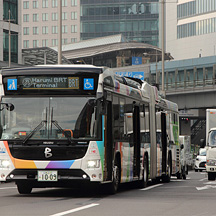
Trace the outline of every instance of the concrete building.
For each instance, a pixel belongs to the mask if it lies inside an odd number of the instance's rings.
[[[11,65],[13,65],[13,63],[17,63],[21,64],[22,60],[21,51],[21,27],[20,29],[21,21],[21,6],[20,1],[16,0],[0,0],[0,31],[0,68],[3,67],[7,67],[9,64],[9,31],[10,29],[11,41]]]
[[[194,58],[207,56],[211,56],[216,54],[216,0],[178,0],[177,3],[171,2],[167,1],[166,6],[166,52],[170,52],[176,61],[177,60]]]
[[[26,49],[27,48],[48,47],[57,46],[58,44],[58,0],[22,0],[22,44],[22,48]],[[62,44],[74,43],[80,40],[80,4],[79,0],[62,0]]]

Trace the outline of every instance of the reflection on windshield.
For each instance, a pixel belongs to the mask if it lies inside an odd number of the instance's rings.
[[[209,139],[210,137],[209,142],[209,146],[215,146],[216,148],[216,131],[211,131],[209,135]]]
[[[25,140],[25,142],[30,139],[63,139],[67,140],[78,139],[86,139],[99,138],[99,128],[100,121],[96,114],[95,99],[91,98],[77,97],[65,97],[59,98],[55,97],[29,98],[5,98],[2,99],[2,103],[10,103],[14,105],[14,110],[11,111],[4,109],[0,112],[1,116],[1,128],[2,132],[1,139],[18,139]]]

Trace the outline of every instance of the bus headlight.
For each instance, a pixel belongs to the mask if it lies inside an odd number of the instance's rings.
[[[5,160],[0,160],[0,167],[3,168],[9,168],[10,164],[10,161],[8,160],[3,159]]]
[[[87,163],[87,168],[99,168],[100,166],[100,160],[89,160]]]
[[[216,160],[209,159],[207,162],[207,165],[214,166],[216,165]]]

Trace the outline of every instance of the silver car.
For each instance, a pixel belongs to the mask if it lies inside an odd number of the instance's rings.
[[[206,163],[206,150],[205,148],[201,148],[200,147],[199,152],[195,160],[195,172],[201,171],[206,169],[205,165]]]

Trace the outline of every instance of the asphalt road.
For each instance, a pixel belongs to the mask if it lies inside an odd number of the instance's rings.
[[[82,216],[86,215],[91,216],[144,216],[184,216],[216,216],[216,181],[208,181],[207,176],[205,172],[200,172],[196,173],[190,170],[186,180],[177,180],[176,178],[172,178],[170,183],[151,184],[143,190],[137,189],[134,184],[124,184],[116,195],[105,195],[96,190],[87,191],[86,189],[58,189],[54,188],[44,189],[34,189],[30,195],[20,195],[17,191],[15,184],[13,183],[0,184],[0,216],[19,216],[17,215],[25,216],[37,215],[38,216]]]

